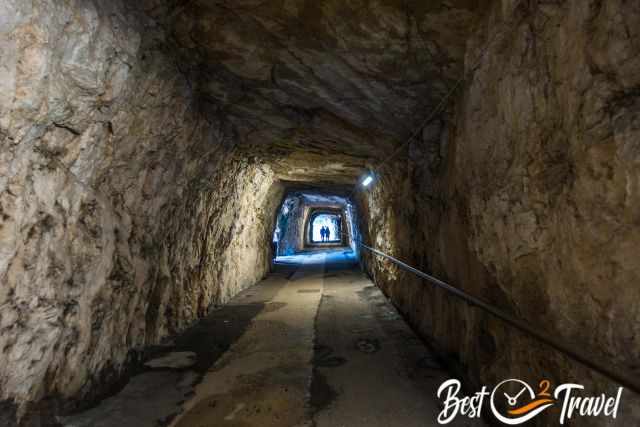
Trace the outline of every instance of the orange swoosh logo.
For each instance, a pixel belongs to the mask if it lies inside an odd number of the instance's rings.
[[[538,399],[522,407],[507,411],[511,415],[521,415],[529,412],[533,410],[542,405],[555,402],[551,399]]]

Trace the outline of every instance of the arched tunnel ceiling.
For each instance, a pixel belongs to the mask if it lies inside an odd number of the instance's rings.
[[[330,0],[194,0],[180,1],[146,0],[145,9],[169,29],[182,60],[181,69],[189,75],[211,114],[225,114],[240,134],[243,148],[251,150],[272,164],[280,178],[293,181],[353,183],[367,162],[387,156],[399,142],[406,138],[461,74],[466,42],[472,30],[475,12],[482,9],[480,0],[425,1],[421,0],[382,0],[360,1]]]

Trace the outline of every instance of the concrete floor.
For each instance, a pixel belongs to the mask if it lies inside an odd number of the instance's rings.
[[[278,258],[275,272],[262,282],[236,296],[231,302],[167,345],[156,349],[144,372],[134,377],[121,392],[88,411],[58,420],[65,426],[120,427],[166,426],[187,427],[242,426],[349,426],[435,426],[440,404],[435,395],[438,386],[449,377],[430,352],[413,333],[377,288],[358,270],[353,253],[342,249]],[[461,419],[448,425],[463,426],[484,424]]]

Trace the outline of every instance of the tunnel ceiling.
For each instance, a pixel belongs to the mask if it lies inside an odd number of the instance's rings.
[[[481,9],[478,0],[431,1],[257,0],[216,1],[212,0],[173,1],[146,1],[147,12],[168,28],[181,58],[181,69],[190,76],[206,107],[214,114],[222,114],[232,122],[239,133],[242,146],[271,163],[280,178],[293,181],[352,183],[368,161],[383,158],[393,150],[392,145],[405,139],[460,75],[466,42],[474,23],[474,12]]]

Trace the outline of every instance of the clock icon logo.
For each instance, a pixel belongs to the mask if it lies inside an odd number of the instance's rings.
[[[498,384],[492,392],[490,400],[491,410],[498,420],[508,425],[519,425],[531,419],[549,407],[554,405],[555,400],[551,399],[549,394],[547,393],[549,382],[545,380],[540,383],[541,391],[537,396],[532,387],[524,381],[517,379],[508,379]],[[504,414],[497,408],[496,403],[504,396],[507,408]],[[507,392],[509,384],[516,384],[516,394],[511,394]]]

